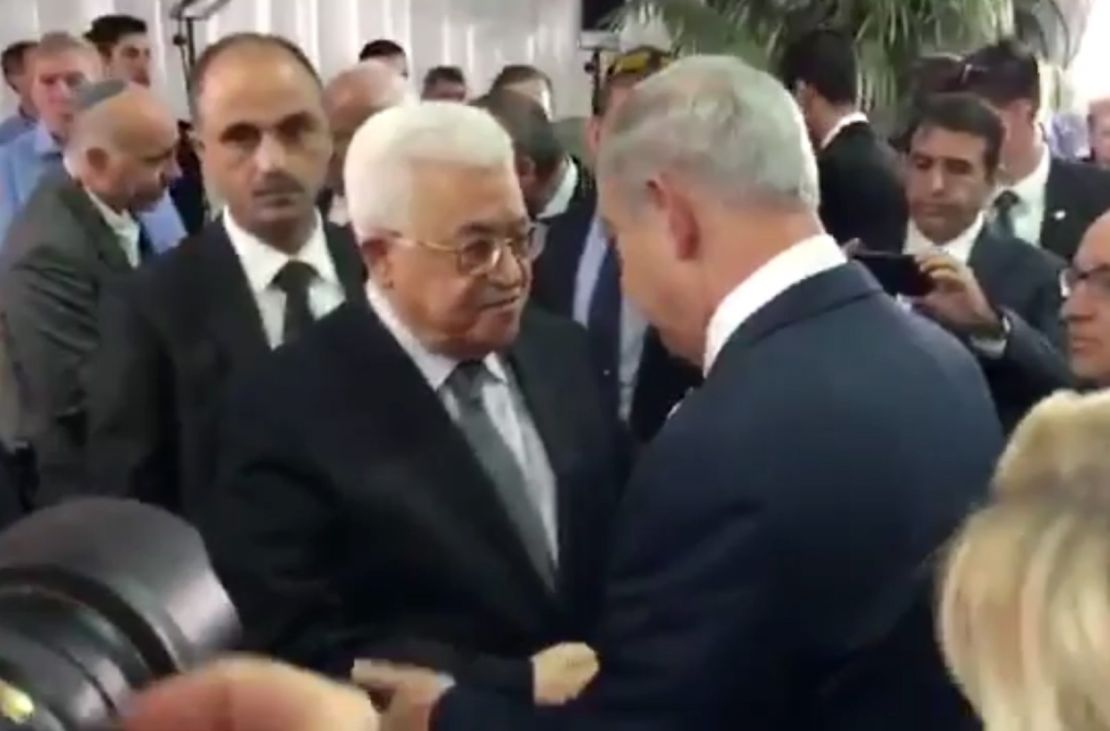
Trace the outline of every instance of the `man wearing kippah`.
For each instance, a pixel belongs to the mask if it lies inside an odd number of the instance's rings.
[[[48,503],[82,480],[85,409],[84,370],[99,341],[98,311],[121,279],[154,253],[153,246],[132,211],[146,211],[163,199],[169,182],[175,174],[176,123],[164,105],[145,88],[122,81],[106,81],[82,87],[75,96],[75,115],[68,132],[62,170],[48,172],[11,223],[5,248],[0,252],[0,319],[4,323],[0,343],[0,436],[11,451],[32,450],[38,467],[38,488],[32,497],[37,504]]]

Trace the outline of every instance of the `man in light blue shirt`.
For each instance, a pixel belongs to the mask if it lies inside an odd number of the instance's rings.
[[[74,117],[74,91],[85,83],[98,80],[102,73],[102,64],[96,50],[81,41],[66,34],[52,33],[43,37],[36,50],[31,82],[33,98],[41,120],[33,129],[19,136],[0,149],[0,243],[5,236],[13,218],[30,196],[44,174],[62,168],[62,145],[69,133]],[[136,214],[155,251],[163,251],[175,245],[185,234],[184,226],[169,196],[165,195],[153,209]]]
[[[5,81],[17,96],[19,103],[16,112],[0,123],[0,146],[34,127],[36,118],[30,96],[31,55],[36,43],[24,40],[9,45],[0,56]]]

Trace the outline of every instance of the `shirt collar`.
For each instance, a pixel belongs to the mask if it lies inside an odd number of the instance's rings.
[[[704,372],[708,373],[728,340],[742,325],[761,309],[793,286],[811,277],[846,263],[846,257],[833,237],[823,234],[800,241],[775,256],[733,289],[720,303],[711,319],[707,330]]]
[[[370,306],[382,323],[412,360],[433,390],[439,393],[459,364],[458,360],[433,351],[426,347],[403,321],[393,307],[385,293],[372,278],[368,278],[365,289]],[[483,359],[484,364],[497,380],[507,382],[507,374],[500,360],[492,352]]]
[[[1041,158],[1034,170],[1021,180],[1012,185],[1001,188],[999,192],[1010,190],[1016,194],[1023,204],[1043,198],[1051,167],[1051,155],[1047,145],[1043,145]]]
[[[859,123],[868,123],[867,115],[860,111],[855,111],[841,118],[826,135],[821,143],[820,149],[824,149],[828,147],[843,130],[849,126]]]
[[[93,192],[82,186],[91,201],[109,227],[119,236],[127,240],[137,240],[140,234],[140,225],[128,211],[120,212],[116,211],[112,208]]]
[[[338,276],[331,256],[322,222],[317,211],[314,229],[300,251],[291,256],[266,243],[238,225],[230,211],[225,209],[223,216],[224,227],[249,281],[253,293],[258,294],[270,287],[275,277],[288,262],[295,260],[309,264],[320,278],[328,283],[339,284]]]
[[[35,127],[34,132],[34,150],[37,155],[44,158],[51,157],[55,157],[61,155],[62,149],[59,143],[46,127],[45,123],[40,121]]]
[[[939,248],[952,256],[959,261],[966,264],[969,260],[973,248],[980,235],[985,224],[985,215],[981,212],[969,227],[955,238],[943,244],[938,244],[929,239],[916,225],[911,219],[908,225],[905,252],[909,254],[925,253]]]
[[[556,191],[538,217],[542,220],[563,214],[570,205],[579,180],[579,171],[574,161],[568,158],[564,172]]]

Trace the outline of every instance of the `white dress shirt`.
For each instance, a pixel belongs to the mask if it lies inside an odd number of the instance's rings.
[[[1001,188],[996,192],[996,197],[1006,190],[1012,191],[1019,199],[1011,211],[1016,236],[1034,245],[1039,245],[1044,218],[1046,214],[1046,190],[1051,167],[1051,156],[1047,145],[1045,145],[1039,163],[1031,173],[1023,179],[1010,186]]]
[[[568,158],[561,180],[554,193],[538,217],[542,221],[562,214],[568,209],[579,181],[579,172],[577,166],[572,159]]]
[[[323,225],[318,214],[315,227],[305,244],[295,256],[291,256],[264,242],[238,225],[229,211],[225,210],[223,216],[225,229],[245,273],[260,313],[264,330],[270,346],[275,348],[282,344],[286,294],[274,284],[274,279],[287,263],[294,260],[310,265],[317,275],[309,287],[309,308],[318,320],[343,303],[345,293],[330,253]]]
[[[630,418],[648,324],[646,318],[627,297],[622,297],[621,310],[619,364],[619,415],[625,422]],[[610,245],[603,223],[599,217],[595,216],[592,223],[576,274],[573,308],[573,318],[588,329],[590,311],[603,263]]]
[[[346,227],[351,223],[348,205],[345,196],[340,193],[335,193],[332,198],[327,215],[328,220],[331,224],[342,227]]]
[[[974,246],[986,224],[985,214],[980,214],[969,228],[955,238],[944,244],[939,245],[928,239],[912,221],[909,224],[904,252],[910,254],[918,254],[940,249],[963,264],[968,264]],[[985,357],[995,359],[1000,358],[1005,354],[1010,325],[1003,315],[1002,324],[1004,333],[1002,337],[997,338],[970,336],[967,341],[975,352]],[[908,303],[900,299],[904,304]]]
[[[775,256],[732,290],[719,304],[709,323],[706,338],[706,350],[703,369],[707,375],[727,342],[740,327],[761,309],[798,283],[847,263],[847,258],[835,240],[827,235],[819,235],[799,242]]]
[[[141,261],[141,254],[139,250],[139,242],[141,234],[140,224],[128,211],[118,212],[113,209],[95,194],[87,189],[83,188],[102,218],[115,235],[125,255],[132,267],[137,267]]]
[[[493,378],[487,378],[482,387],[482,402],[498,431],[521,467],[531,503],[537,508],[543,525],[552,557],[558,559],[556,480],[544,444],[514,378],[499,356],[490,354],[482,361]],[[402,321],[383,292],[372,280],[367,280],[366,293],[371,307],[386,328],[412,360],[454,421],[460,417],[459,405],[453,393],[447,386],[447,381],[459,364],[457,360],[429,350]]]
[[[985,224],[985,216],[981,213],[968,229],[955,238],[946,243],[938,245],[924,235],[912,220],[908,223],[904,252],[913,255],[927,253],[936,249],[940,249],[962,263],[967,264],[976,241],[980,235]]]
[[[825,150],[845,128],[856,123],[865,123],[869,121],[867,117],[863,112],[858,111],[849,114],[841,118],[825,136],[821,142],[820,149]]]

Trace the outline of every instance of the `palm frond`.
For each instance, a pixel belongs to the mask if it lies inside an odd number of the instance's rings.
[[[784,40],[799,30],[824,25],[838,26],[854,34],[860,54],[864,88],[871,105],[889,109],[897,107],[906,94],[909,70],[922,54],[944,51],[962,52],[1013,32],[1016,17],[1032,18],[1030,8],[1054,0],[630,0],[615,20],[619,22],[646,12],[661,19],[669,31],[676,49],[686,52],[731,53],[761,67],[776,56]]]

